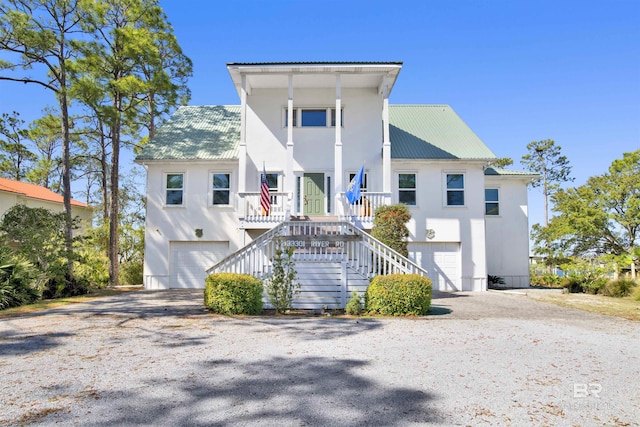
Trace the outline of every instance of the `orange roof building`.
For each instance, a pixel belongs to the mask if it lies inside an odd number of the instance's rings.
[[[0,218],[12,207],[17,204],[23,204],[30,207],[46,208],[55,212],[60,212],[64,211],[63,196],[52,191],[42,186],[24,182],[12,180],[4,178],[0,178]],[[71,199],[71,205],[74,216],[78,216],[84,221],[91,221],[93,209],[87,204]]]

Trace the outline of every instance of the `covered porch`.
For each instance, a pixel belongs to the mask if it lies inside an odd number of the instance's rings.
[[[238,194],[238,213],[242,228],[261,229],[269,229],[284,221],[288,221],[295,217],[305,219],[327,217],[349,222],[362,229],[372,229],[375,211],[381,206],[391,204],[391,193],[379,192],[362,192],[360,197],[355,203],[350,204],[346,197],[344,192],[339,193],[335,199],[334,210],[331,203],[325,203],[323,209],[319,211],[306,209],[305,205],[310,203],[309,198],[305,197],[304,192],[299,192],[295,195],[284,192],[278,192],[270,193],[271,206],[269,211],[265,211],[261,206],[260,200],[261,192],[245,192]]]

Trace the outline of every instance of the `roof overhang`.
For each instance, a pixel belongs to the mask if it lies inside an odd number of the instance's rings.
[[[228,63],[227,67],[235,87],[240,96],[242,85],[242,75],[246,76],[246,91],[250,94],[252,89],[273,88],[288,88],[288,77],[292,75],[294,88],[332,88],[336,86],[336,76],[340,74],[340,84],[342,88],[375,88],[380,92],[382,88],[383,77],[387,76],[388,91],[391,92],[402,66],[402,62],[294,62],[290,63],[270,62],[268,63]]]

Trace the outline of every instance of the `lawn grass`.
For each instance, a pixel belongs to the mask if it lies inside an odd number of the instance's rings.
[[[130,287],[132,288],[123,287],[121,288],[98,289],[87,294],[80,296],[55,299],[47,299],[39,301],[35,303],[7,309],[0,310],[0,318],[13,317],[28,313],[36,312],[71,304],[85,302],[108,296],[117,295],[122,293],[140,290],[141,288]]]
[[[528,297],[541,301],[555,304],[560,306],[623,318],[636,321],[640,321],[640,301],[636,301],[631,297],[620,298],[608,297],[600,295],[580,294],[582,293],[565,294],[553,292],[535,292],[527,291]]]

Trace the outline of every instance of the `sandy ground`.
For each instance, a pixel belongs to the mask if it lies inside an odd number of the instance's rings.
[[[435,295],[430,316],[398,319],[296,316],[227,317],[211,315],[202,308],[202,291],[140,291],[0,320],[0,425],[199,426],[262,425],[267,426],[463,425],[640,426],[640,323],[553,306],[519,295],[495,292],[444,294]]]

